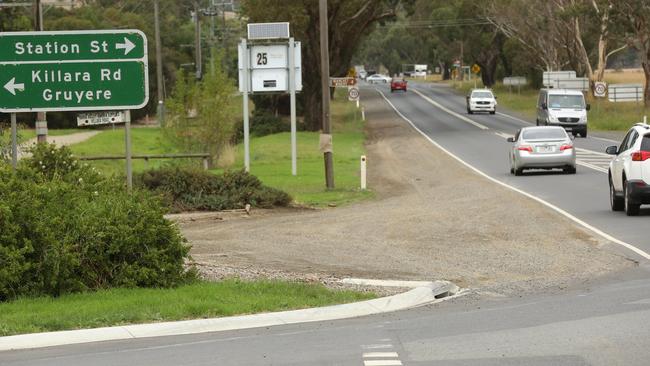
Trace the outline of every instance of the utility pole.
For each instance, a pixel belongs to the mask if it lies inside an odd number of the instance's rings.
[[[319,0],[319,15],[320,37],[321,69],[322,105],[322,123],[321,146],[324,153],[325,172],[326,184],[327,189],[334,189],[334,183],[332,141],[330,118],[330,101],[329,70],[328,29],[327,0]]]
[[[37,112],[37,116],[35,124],[37,137],[37,143],[47,143],[47,134],[48,130],[47,126],[46,113],[44,112]],[[43,11],[41,0],[35,0],[35,14],[36,30],[43,31]]]
[[[165,119],[164,96],[163,85],[164,81],[163,79],[161,43],[160,33],[159,14],[159,0],[154,0],[155,35],[156,51],[157,92],[158,97],[157,114],[158,121],[160,126],[164,127],[165,123]]]
[[[195,55],[196,79],[201,79],[202,73],[202,65],[200,32],[200,24],[199,5],[197,1],[194,2],[195,38]]]

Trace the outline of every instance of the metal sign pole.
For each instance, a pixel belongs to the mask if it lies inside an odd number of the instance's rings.
[[[129,192],[132,190],[133,183],[132,170],[132,162],[131,139],[131,121],[130,110],[126,110],[125,113],[126,116],[125,121],[125,134],[126,156],[126,166],[127,184],[127,188]]]
[[[12,159],[12,166],[14,170],[16,169],[17,165],[18,156],[17,141],[17,128],[16,113],[11,113],[11,137]]]
[[[248,97],[250,79],[249,72],[250,74],[249,53],[246,39],[242,39],[241,43],[243,59],[242,63],[243,67],[243,100],[244,146],[245,171],[250,173],[250,151],[249,128],[249,95]]]
[[[297,153],[296,132],[297,128],[296,123],[296,109],[295,66],[295,58],[294,37],[289,38],[288,46],[289,82],[291,125],[291,153],[292,173],[293,177],[297,175]]]

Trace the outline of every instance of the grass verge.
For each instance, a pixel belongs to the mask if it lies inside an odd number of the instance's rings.
[[[650,110],[645,108],[642,103],[614,103],[610,102],[605,98],[595,98],[589,94],[586,101],[591,104],[591,109],[588,113],[588,125],[591,130],[612,131],[625,131],[630,128],[633,124],[643,120],[643,116],[648,114]],[[536,113],[536,103],[538,95],[538,90],[530,88],[522,88],[520,94],[515,87],[511,90],[501,84],[497,84],[492,88],[497,96],[499,105],[505,108],[518,113],[529,119],[534,121]],[[475,86],[473,82],[456,82],[451,84],[464,95]],[[478,88],[483,86],[479,83]]]
[[[124,156],[125,152],[125,140],[123,127],[115,130],[105,130],[89,139],[83,142],[70,146],[73,153],[77,156],[81,157],[85,156],[114,155]],[[175,153],[181,152],[175,146],[162,136],[162,130],[159,128],[132,128],[131,132],[132,148],[133,154],[152,154]],[[94,167],[107,174],[123,173],[125,170],[125,160],[121,159],[119,160],[110,160],[94,161],[90,162]],[[133,168],[134,172],[142,171],[159,167],[164,164],[170,162],[170,160],[152,159],[147,162],[141,159],[133,159]],[[200,160],[192,160],[199,166]]]
[[[332,291],[321,285],[274,281],[245,282],[233,279],[220,282],[201,282],[172,289],[116,289],[51,298],[21,299],[0,304],[0,336],[29,333],[112,326],[141,323],[217,317],[306,308],[353,302],[376,298],[374,294],[349,291]]]
[[[298,176],[291,175],[290,133],[282,133],[251,139],[251,173],[258,177],[264,184],[284,191],[290,194],[297,203],[319,207],[330,205],[339,205],[354,202],[372,197],[372,192],[359,190],[359,160],[361,155],[365,154],[364,141],[365,141],[364,124],[361,120],[361,115],[355,104],[347,100],[344,93],[337,93],[331,104],[331,118],[333,134],[333,145],[335,189],[326,190],[323,155],[319,150],[319,132],[298,132],[297,140]],[[243,147],[239,144],[236,152],[235,167],[243,167]]]

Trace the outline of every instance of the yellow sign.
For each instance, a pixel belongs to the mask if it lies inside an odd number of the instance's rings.
[[[348,71],[347,76],[349,77],[356,78],[356,70],[354,68],[350,68]]]
[[[480,66],[476,64],[474,64],[471,69],[472,72],[476,74],[478,74],[481,70]]]

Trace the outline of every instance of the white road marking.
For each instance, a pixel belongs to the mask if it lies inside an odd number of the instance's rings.
[[[507,139],[511,137],[514,137],[514,135],[509,134],[501,132],[495,132],[496,135],[501,137],[505,139]]]
[[[456,117],[477,127],[484,130],[488,130],[489,128],[464,116],[452,111],[431,99],[415,89],[411,90],[431,104]]]
[[[403,365],[401,361],[399,360],[364,360],[364,366],[399,366]]]
[[[650,254],[634,246],[616,238],[593,226],[583,221],[564,210],[536,196],[510,185],[490,176],[482,171],[466,162],[436,142],[422,131],[409,119],[400,112],[380,90],[377,90],[383,98],[401,118],[408,122],[414,129],[435,146],[456,160],[476,173],[493,182],[521,194],[542,204],[564,216],[587,229],[595,234],[600,236],[607,240],[624,247],[634,252],[644,258],[650,261]]]
[[[364,358],[397,358],[399,357],[397,352],[370,352],[368,353],[363,353],[362,356]]]
[[[524,123],[528,125],[533,125],[533,123],[507,114],[499,112],[496,112],[496,114],[501,116],[509,118],[516,121]]]
[[[362,346],[362,348],[367,349],[382,349],[391,348],[394,346],[391,344],[372,344],[370,345],[366,345]]]

